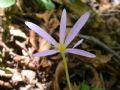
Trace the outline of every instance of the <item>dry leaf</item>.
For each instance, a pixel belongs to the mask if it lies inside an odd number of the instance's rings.
[[[90,60],[92,64],[96,67],[98,67],[104,64],[105,64],[111,60],[112,54],[103,55],[101,52],[102,51],[96,51],[96,58],[94,58]]]

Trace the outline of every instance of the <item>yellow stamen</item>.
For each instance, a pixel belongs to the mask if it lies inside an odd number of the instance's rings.
[[[64,52],[66,48],[66,46],[62,43],[60,43],[58,47],[58,49],[60,52]]]

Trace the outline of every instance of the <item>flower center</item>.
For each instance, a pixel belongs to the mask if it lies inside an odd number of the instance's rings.
[[[63,43],[59,43],[58,48],[58,49],[60,52],[64,52],[66,48],[66,47]]]

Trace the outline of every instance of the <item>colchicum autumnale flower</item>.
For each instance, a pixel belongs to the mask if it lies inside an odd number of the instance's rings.
[[[68,46],[79,32],[84,25],[88,19],[90,14],[88,13],[90,12],[87,12],[79,18],[79,19],[75,24],[71,30],[68,34],[67,36],[66,33],[66,10],[64,9],[62,13],[62,15],[60,25],[60,31],[59,36],[60,38],[59,43],[44,30],[35,24],[31,22],[25,21],[25,23],[30,29],[34,31],[42,37],[46,39],[47,41],[53,45],[54,45],[55,49],[51,50],[48,50],[40,52],[34,54],[34,56],[37,56],[41,57],[55,54],[60,52],[61,53],[71,53],[87,57],[92,58],[96,57],[95,55],[91,53],[84,50],[78,49],[75,48],[77,46],[82,43],[83,39],[79,40],[73,47],[73,48],[68,48]]]
[[[35,24],[31,22],[25,21],[25,23],[30,29],[34,31],[42,37],[44,38],[56,48],[52,50],[48,50],[40,52],[34,54],[34,56],[38,56],[41,57],[51,55],[58,53],[61,53],[61,55],[63,59],[65,69],[66,77],[69,89],[69,90],[73,90],[72,89],[69,76],[67,62],[65,55],[65,53],[71,53],[79,55],[84,56],[91,58],[97,57],[95,55],[91,53],[80,49],[76,49],[75,47],[76,47],[83,42],[83,39],[79,40],[73,47],[74,48],[68,48],[68,46],[79,32],[82,28],[88,19],[90,14],[89,13],[89,12],[86,13],[80,17],[80,18],[75,24],[71,30],[68,34],[67,36],[66,33],[66,10],[64,9],[62,13],[62,15],[60,25],[60,31],[59,36],[60,38],[59,43],[46,32],[41,28]]]

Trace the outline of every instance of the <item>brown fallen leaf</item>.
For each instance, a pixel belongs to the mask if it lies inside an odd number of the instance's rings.
[[[86,68],[90,68],[91,69],[94,76],[91,82],[93,84],[97,87],[99,88],[103,87],[103,84],[98,73],[95,68],[90,65],[88,65],[87,63]]]
[[[107,63],[111,60],[112,54],[103,55],[101,52],[102,51],[96,51],[96,58],[94,58],[90,60],[91,64],[92,64],[96,67],[100,67],[102,65]]]
[[[55,31],[55,28],[57,28],[59,24],[59,20],[58,20],[56,15],[55,14],[54,15],[55,11],[47,11],[44,13],[40,13],[36,14],[36,16],[44,21],[43,25],[44,27],[47,32],[52,33],[54,29]]]
[[[54,78],[51,85],[53,86],[51,86],[52,90],[60,90],[59,82],[61,78],[62,75],[63,77],[64,71],[64,65],[63,61],[60,61],[57,66],[55,73]]]
[[[96,58],[91,58],[93,59],[89,58],[88,58],[80,56],[75,55],[76,58],[78,58],[83,62],[92,64],[93,66],[97,68],[102,66],[102,65],[106,64],[111,60],[112,54],[108,54],[104,55],[100,52],[102,51],[97,50],[95,51],[96,55]]]

